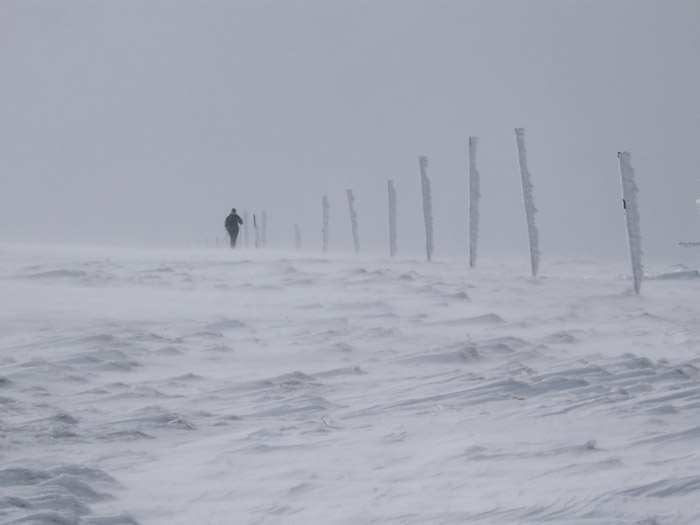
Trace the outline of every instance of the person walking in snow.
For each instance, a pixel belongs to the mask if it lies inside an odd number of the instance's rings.
[[[239,225],[243,224],[243,220],[237,213],[235,208],[233,208],[230,214],[226,218],[225,223],[225,227],[230,237],[230,244],[231,248],[235,248],[237,239],[239,232]]]

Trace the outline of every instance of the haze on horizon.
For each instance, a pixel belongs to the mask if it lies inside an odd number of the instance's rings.
[[[528,254],[514,128],[525,127],[543,261],[553,257],[620,258],[627,257],[617,151],[630,151],[639,189],[643,248],[648,258],[676,261],[697,259],[697,253],[677,247],[679,241],[700,240],[700,222],[695,200],[700,198],[700,150],[696,145],[700,123],[700,3],[688,1],[600,0],[576,2],[506,0],[502,1],[210,2],[107,2],[6,0],[0,4],[0,241],[154,244],[189,244],[224,236],[223,221],[230,208],[269,215],[269,246],[293,248],[295,222],[301,226],[305,249],[321,248],[321,196],[328,195],[331,206],[331,250],[351,252],[352,242],[345,190],[354,189],[362,252],[388,253],[387,179],[394,179],[398,196],[399,256],[421,256],[424,246],[418,155],[428,155],[435,213],[435,257],[468,257],[468,136],[479,136],[478,165],[482,180],[480,257]]]

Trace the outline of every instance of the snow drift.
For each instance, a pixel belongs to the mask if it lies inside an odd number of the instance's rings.
[[[343,260],[319,253],[242,250],[149,252],[2,246],[0,254],[0,520],[5,523],[120,524],[317,523],[697,523],[700,518],[699,498],[700,380],[699,279],[649,281],[643,302],[628,293],[623,267],[565,262],[554,264],[545,280],[522,280],[520,265],[482,261],[479,269],[465,273],[463,261]]]

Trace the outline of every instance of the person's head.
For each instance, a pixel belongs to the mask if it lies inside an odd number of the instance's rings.
[[[232,213],[236,213],[236,209],[234,208],[232,208]]]

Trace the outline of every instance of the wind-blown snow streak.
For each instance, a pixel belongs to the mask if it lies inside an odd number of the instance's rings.
[[[525,129],[518,127],[515,131],[520,165],[524,204],[527,224],[530,249],[532,273],[533,277],[537,275],[539,267],[540,252],[539,249],[539,236],[535,221],[535,215],[537,210],[534,203],[533,192],[533,186],[531,182],[531,175],[528,171],[526,157],[526,150],[524,140]]]
[[[397,251],[396,218],[396,195],[393,180],[388,180],[388,185],[389,218],[389,229],[390,251],[390,256],[394,257]]]
[[[632,268],[635,292],[640,293],[643,276],[642,249],[641,244],[640,220],[637,202],[637,196],[638,190],[634,178],[634,171],[630,163],[630,155],[627,151],[619,153],[623,200],[625,214],[629,246]]]
[[[352,189],[347,189],[347,195],[349,210],[353,239],[355,253],[359,253],[360,250],[359,245],[358,227],[357,216],[354,206],[354,195]]]
[[[329,237],[329,210],[328,197],[323,195],[322,200],[322,219],[323,223],[322,232],[322,236],[323,252],[328,251]]]
[[[427,260],[431,261],[434,247],[433,240],[433,222],[431,196],[431,190],[430,181],[427,176],[426,172],[428,164],[428,160],[427,156],[419,156],[419,163],[421,174],[421,179],[424,217],[425,223]]]
[[[469,137],[469,188],[470,192],[469,207],[469,227],[470,249],[470,267],[474,267],[476,262],[477,254],[478,231],[479,221],[479,210],[478,208],[480,196],[480,175],[476,167],[476,150],[478,141],[478,137]]]

